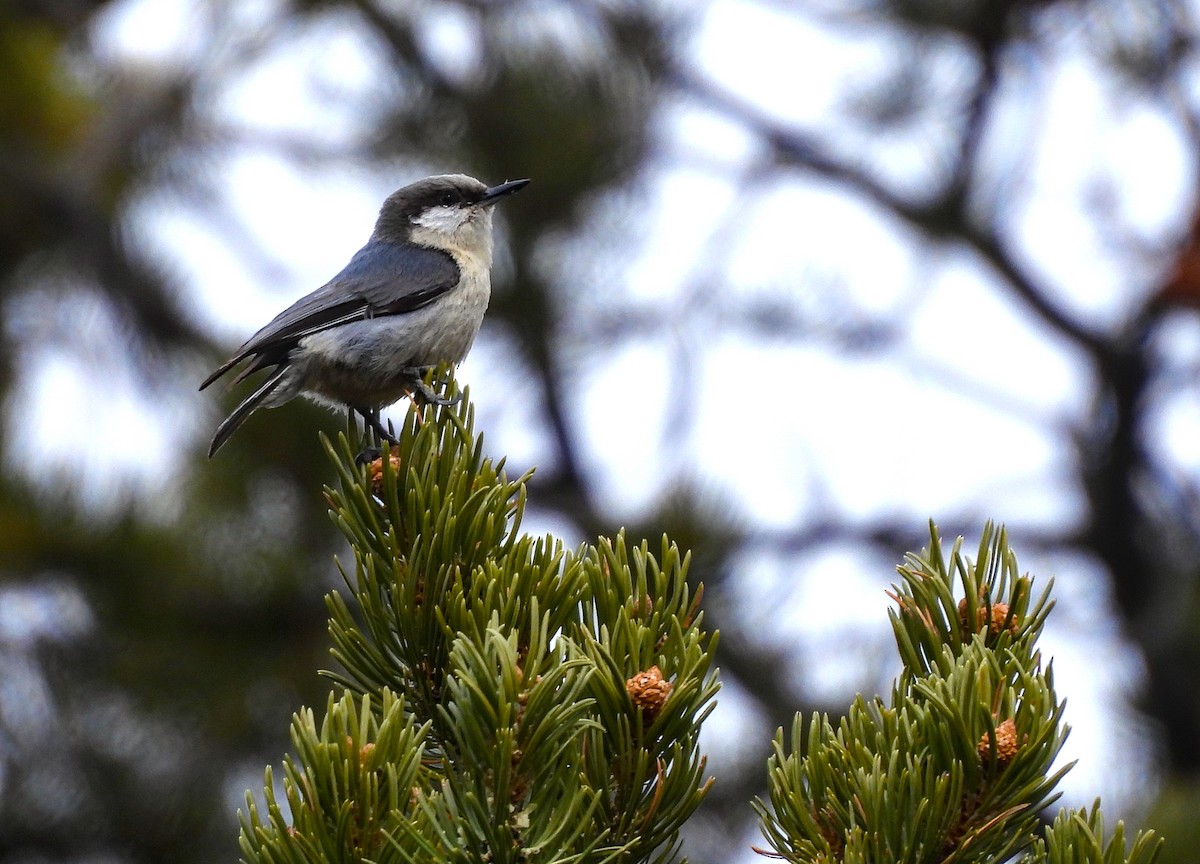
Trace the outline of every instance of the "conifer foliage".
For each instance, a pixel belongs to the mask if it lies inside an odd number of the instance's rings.
[[[248,864],[316,862],[665,862],[677,857],[678,831],[710,786],[696,739],[718,688],[711,661],[716,639],[701,629],[700,592],[686,581],[688,558],[665,538],[653,554],[646,544],[631,547],[621,536],[568,551],[558,539],[521,534],[527,476],[510,479],[473,431],[473,410],[466,398],[456,406],[411,408],[395,446],[371,466],[358,466],[346,435],[327,447],[338,472],[338,486],[326,490],[331,516],[350,542],[355,562],[342,572],[349,592],[329,594],[330,630],[341,695],[331,695],[321,720],[308,708],[293,718],[293,754],[285,759],[279,785],[268,768],[264,808],[249,795],[242,819],[241,850]]]
[[[719,689],[711,661],[717,638],[701,629],[700,590],[687,583],[688,558],[664,537],[656,551],[615,538],[569,550],[557,539],[521,533],[528,475],[510,479],[473,430],[473,410],[466,398],[456,406],[410,408],[397,444],[371,465],[359,465],[347,435],[326,445],[339,481],[326,491],[331,516],[349,541],[355,561],[342,574],[348,590],[328,596],[335,686],[320,721],[310,708],[297,713],[281,778],[267,769],[264,807],[248,795],[240,845],[246,864],[466,862],[668,862],[677,858],[679,830],[709,789],[697,735]],[[940,864],[1153,864],[1161,842],[1149,831],[1127,840],[1121,822],[1106,840],[1099,805],[1042,822],[1068,766],[1053,768],[1067,733],[1050,666],[1035,646],[1052,606],[1049,585],[1035,595],[1033,579],[1020,573],[1003,530],[987,525],[974,562],[955,543],[947,556],[932,524],[930,545],[900,566],[891,619],[903,668],[888,699],[858,697],[841,720],[797,717],[787,740],[780,731],[768,764],[769,803],[756,802],[771,857],[797,862],[936,862]]]
[[[1051,608],[1049,585],[1035,598],[1032,578],[1020,573],[1004,532],[988,525],[974,563],[963,557],[960,539],[945,558],[935,526],[931,526],[931,545],[900,567],[901,584],[891,594],[896,604],[890,615],[903,667],[889,702],[859,697],[836,726],[825,716],[797,717],[787,742],[780,731],[769,764],[769,805],[758,802],[763,831],[771,849],[762,854],[792,862],[937,862],[943,864],[1021,862],[1025,864],[1151,864],[1161,845],[1152,832],[1138,833],[1127,851],[1121,822],[1106,844],[1098,802],[1090,811],[1064,811],[1043,831],[1040,813],[1058,797],[1054,787],[1071,766],[1051,770],[1067,734],[1049,663],[1044,664],[1035,644]]]

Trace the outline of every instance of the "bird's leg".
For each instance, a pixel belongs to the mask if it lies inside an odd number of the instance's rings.
[[[383,426],[380,417],[380,408],[371,408],[364,418],[381,441],[386,441],[393,446],[398,446],[400,442],[390,429]]]
[[[424,378],[425,374],[435,367],[429,366],[411,367],[404,370],[411,379],[413,388],[409,397],[419,395],[423,403],[444,407],[456,404],[463,398],[461,393],[451,398],[440,397],[425,383]]]
[[[371,463],[380,457],[381,451],[374,443],[375,439],[367,424],[364,424],[363,435],[366,440],[363,447],[355,458],[355,464],[359,467]],[[348,408],[348,425],[353,430],[353,434],[357,437],[357,415],[361,413],[358,409]]]
[[[365,465],[368,465],[381,458],[382,452],[378,447],[372,446],[366,446],[355,457],[355,465],[360,468]]]
[[[352,410],[358,413],[363,419],[365,427],[372,433],[373,439],[376,444],[386,441],[393,446],[399,446],[399,441],[393,432],[383,426],[380,420],[380,413],[378,408],[356,408]],[[356,459],[356,462],[367,462],[372,461],[380,455],[379,447],[371,446],[363,450]]]

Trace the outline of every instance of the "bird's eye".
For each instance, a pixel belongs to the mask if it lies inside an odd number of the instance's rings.
[[[442,196],[441,201],[442,206],[452,206],[455,202],[455,194],[448,192]]]

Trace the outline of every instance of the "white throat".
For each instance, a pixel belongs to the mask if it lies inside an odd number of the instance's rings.
[[[457,255],[474,258],[486,266],[490,266],[492,254],[492,213],[490,207],[435,206],[426,210],[412,221],[411,240],[422,245],[442,249]]]
[[[457,233],[472,214],[472,209],[454,205],[450,206],[435,206],[424,211],[414,221],[414,225],[420,226],[434,232],[443,234],[448,236]]]

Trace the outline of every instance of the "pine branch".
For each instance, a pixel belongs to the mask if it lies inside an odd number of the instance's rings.
[[[343,569],[347,591],[329,594],[330,632],[340,671],[327,673],[346,693],[330,705],[319,731],[309,710],[298,715],[282,784],[291,823],[276,800],[268,771],[265,810],[250,802],[242,819],[242,851],[246,862],[572,861],[671,861],[677,857],[678,831],[709,789],[697,737],[718,688],[711,662],[716,639],[701,629],[700,590],[687,582],[687,557],[665,538],[655,556],[646,544],[630,549],[621,535],[570,551],[554,538],[520,533],[528,475],[510,480],[473,431],[473,410],[466,398],[455,407],[410,409],[398,436],[399,444],[370,466],[357,466],[347,437],[327,446],[339,483],[326,491],[332,519],[347,537],[354,555],[354,570]]]
[[[1139,833],[1126,857],[1122,824],[1106,848],[1098,806],[1089,813],[1065,813],[1043,834],[1039,813],[1057,798],[1056,786],[1071,765],[1051,770],[1068,732],[1049,663],[1044,667],[1036,643],[1052,606],[1049,585],[1035,597],[1032,578],[1021,574],[1003,531],[986,526],[974,563],[962,556],[960,539],[945,557],[935,526],[931,526],[931,546],[898,568],[903,583],[891,594],[897,605],[890,615],[903,668],[889,701],[859,697],[836,727],[826,717],[796,718],[786,745],[781,729],[768,765],[770,804],[756,803],[771,852],[758,851],[793,862],[871,861],[876,862],[1087,862],[1151,864],[1161,845],[1151,832]]]

